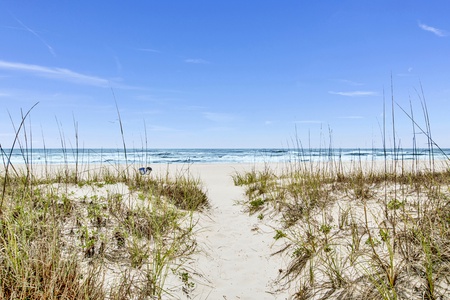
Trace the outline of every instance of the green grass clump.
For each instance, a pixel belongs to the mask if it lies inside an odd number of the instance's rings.
[[[133,189],[138,189],[148,194],[154,195],[158,197],[163,197],[178,208],[184,210],[200,210],[208,207],[208,200],[204,191],[199,188],[200,181],[189,178],[178,178],[174,180],[167,179],[163,180],[151,179],[144,182],[136,182],[129,187]]]
[[[104,168],[93,173],[75,176],[72,169],[49,173],[42,177],[18,170],[16,174],[5,174],[0,180],[4,188],[0,210],[0,299],[97,299],[164,298],[171,294],[165,287],[165,279],[174,272],[184,273],[181,284],[187,284],[192,288],[192,282],[187,282],[188,274],[182,265],[196,249],[193,231],[195,225],[193,213],[209,206],[208,200],[198,181],[179,176],[173,179],[131,175],[118,171],[114,177],[112,170]]]

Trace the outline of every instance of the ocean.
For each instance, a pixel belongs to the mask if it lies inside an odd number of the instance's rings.
[[[434,159],[448,159],[450,155],[450,148],[444,149],[414,149],[367,149],[146,149],[127,149],[125,154],[124,149],[77,149],[31,149],[24,150],[18,149],[2,149],[1,157],[4,165],[8,160],[14,164],[21,163],[44,164],[87,164],[121,164],[125,163],[154,164],[193,163],[248,163],[271,162],[320,161],[359,161],[394,160],[430,159],[433,155]]]

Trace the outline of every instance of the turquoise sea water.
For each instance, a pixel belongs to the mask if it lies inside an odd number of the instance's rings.
[[[330,160],[339,161],[367,161],[389,159],[409,160],[414,159],[428,159],[433,155],[435,159],[448,159],[450,155],[450,148],[439,150],[435,148],[432,152],[428,149],[396,149],[350,149],[150,149],[146,150],[140,149],[127,149],[126,156],[124,149],[81,149],[77,151],[73,149],[29,149],[25,150],[15,149],[13,151],[3,148],[1,156],[4,164],[9,160],[13,163],[54,164],[73,164],[77,162],[87,164],[108,163],[112,164],[131,163],[162,164],[179,163],[240,163],[273,162],[312,161],[325,161]]]

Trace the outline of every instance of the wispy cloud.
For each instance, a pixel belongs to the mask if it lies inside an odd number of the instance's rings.
[[[208,112],[204,112],[203,115],[205,118],[211,121],[218,122],[230,122],[234,120],[235,119],[233,115],[224,113],[218,113]]]
[[[50,53],[54,56],[56,56],[56,54],[52,46],[47,43],[36,31],[27,26],[20,20],[10,13],[11,16],[19,23],[22,28],[32,34],[36,37],[46,46]]]
[[[350,80],[344,79],[339,79],[338,81],[345,84],[355,86],[361,86],[364,84],[362,83]]]
[[[113,58],[115,62],[117,71],[120,72],[122,71],[122,65],[118,57],[119,56],[114,55]]]
[[[427,25],[420,22],[419,21],[418,26],[423,30],[428,31],[436,35],[436,36],[443,37],[447,36],[449,34],[446,31],[430,26]]]
[[[357,91],[339,92],[329,91],[328,93],[330,94],[343,96],[352,97],[371,96],[376,96],[377,94],[376,92],[370,91]]]
[[[196,59],[191,58],[189,59],[185,59],[184,62],[194,64],[209,64],[210,62],[206,60],[202,59],[200,59],[196,58]]]
[[[38,76],[52,78],[76,83],[101,87],[108,87],[111,85],[109,80],[102,78],[94,76],[87,75],[75,72],[68,69],[60,68],[54,68],[30,64],[26,64],[13,62],[4,61],[0,60],[0,69],[7,70],[17,71],[32,74]]]

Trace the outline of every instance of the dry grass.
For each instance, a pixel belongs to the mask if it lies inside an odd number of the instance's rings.
[[[195,222],[194,213],[208,206],[208,201],[199,181],[189,177],[159,178],[152,176],[142,176],[136,172],[104,169],[86,174],[76,174],[74,170],[65,168],[42,176],[34,176],[27,168],[19,170],[16,165],[16,174],[5,174],[0,180],[0,184],[5,187],[1,209],[0,224],[0,299],[142,299],[146,298],[159,299],[170,297],[171,290],[194,284],[188,281],[189,271],[184,265],[196,248],[194,233]],[[165,280],[169,277],[178,279],[167,285]]]
[[[355,166],[344,172],[332,168],[328,162],[313,168],[290,166],[280,173],[267,168],[261,172],[253,171],[234,175],[235,184],[246,186],[247,199],[245,203],[250,213],[259,212],[280,220],[275,237],[286,239],[286,247],[281,251],[290,258],[290,263],[280,276],[279,283],[286,286],[296,286],[295,299],[450,299],[450,178],[450,169],[445,168],[441,171],[422,170],[414,172],[399,168],[396,172],[380,172]]]

